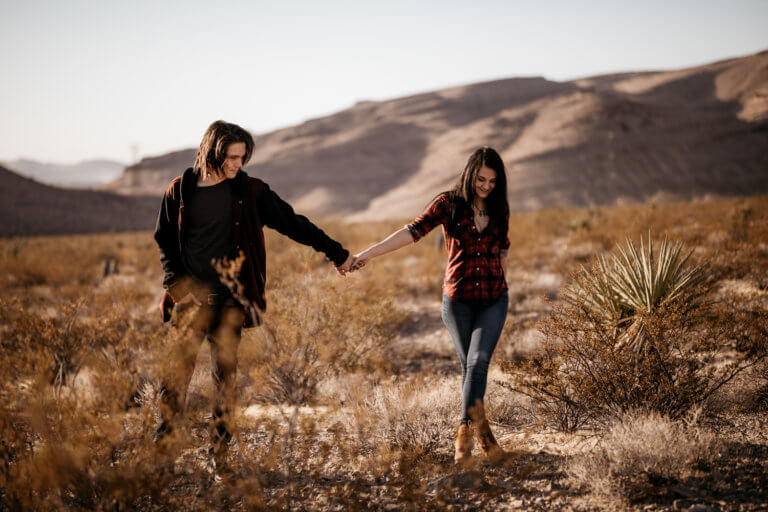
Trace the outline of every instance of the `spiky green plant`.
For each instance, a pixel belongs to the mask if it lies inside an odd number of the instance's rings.
[[[654,252],[653,241],[649,232],[647,246],[641,238],[639,251],[630,239],[626,239],[626,248],[618,245],[618,254],[612,254],[609,261],[600,255],[591,270],[582,266],[576,278],[565,291],[564,298],[570,305],[586,310],[593,317],[605,325],[623,331],[617,348],[628,346],[639,352],[644,350],[645,330],[643,316],[677,300],[695,301],[699,298],[695,287],[705,278],[702,265],[690,265],[689,260],[693,251],[684,252],[682,242],[671,243],[664,237],[656,254]]]

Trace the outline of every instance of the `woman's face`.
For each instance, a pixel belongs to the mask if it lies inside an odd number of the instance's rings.
[[[485,200],[495,187],[496,185],[496,171],[492,170],[484,165],[478,172],[476,177],[474,190],[476,197]]]

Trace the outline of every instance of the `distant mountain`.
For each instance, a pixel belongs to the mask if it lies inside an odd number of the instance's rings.
[[[40,162],[27,159],[20,159],[15,161],[0,162],[5,167],[21,175],[50,185],[72,187],[90,187],[106,183],[115,179],[123,172],[125,165],[120,162],[108,160],[93,160],[85,161],[74,164],[61,164]]]
[[[599,76],[559,83],[536,77],[501,80],[459,87],[380,102],[362,102],[335,114],[258,136],[254,155],[246,171],[267,181],[301,211],[316,214],[332,214],[355,220],[415,216],[430,199],[453,183],[471,151],[484,143],[499,150],[508,166],[510,203],[515,211],[555,206],[588,205],[667,198],[689,198],[708,194],[743,195],[768,192],[768,54],[762,53],[674,71],[625,73]],[[170,179],[194,161],[194,149],[141,161],[105,188],[121,193],[160,194]]]
[[[126,195],[162,195],[172,178],[181,174],[184,169],[193,165],[196,153],[195,149],[178,151],[155,157],[148,157],[135,164],[125,168],[124,173],[111,182],[101,185],[99,189]]]
[[[44,185],[19,175],[0,166],[0,236],[52,234],[144,230],[153,229],[159,205],[156,197],[123,196],[111,193],[88,190],[65,189]]]

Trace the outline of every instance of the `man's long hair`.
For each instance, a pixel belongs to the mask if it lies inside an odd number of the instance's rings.
[[[226,156],[226,150],[231,143],[245,143],[246,151],[243,161],[243,167],[250,160],[254,147],[254,140],[250,133],[238,125],[219,120],[210,125],[204,134],[197,153],[194,165],[195,173],[212,173],[219,176]]]
[[[497,151],[492,148],[486,146],[476,149],[469,158],[453,189],[449,192],[451,199],[451,224],[459,203],[463,202],[470,207],[475,201],[475,184],[480,168],[485,167],[496,171],[496,183],[494,188],[485,200],[490,222],[498,226],[503,238],[506,234],[508,229],[509,207],[507,196],[507,178],[504,163]]]

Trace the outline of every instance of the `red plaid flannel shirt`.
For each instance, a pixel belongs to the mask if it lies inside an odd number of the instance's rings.
[[[437,226],[442,225],[448,256],[448,262],[445,274],[443,290],[452,299],[469,304],[490,305],[497,301],[507,290],[505,278],[500,256],[501,251],[508,249],[510,244],[507,233],[501,233],[499,227],[492,221],[481,233],[476,230],[473,209],[463,201],[458,202],[454,216],[455,227],[450,234],[447,228],[451,214],[450,193],[443,193],[412,223],[406,226],[416,242]]]

